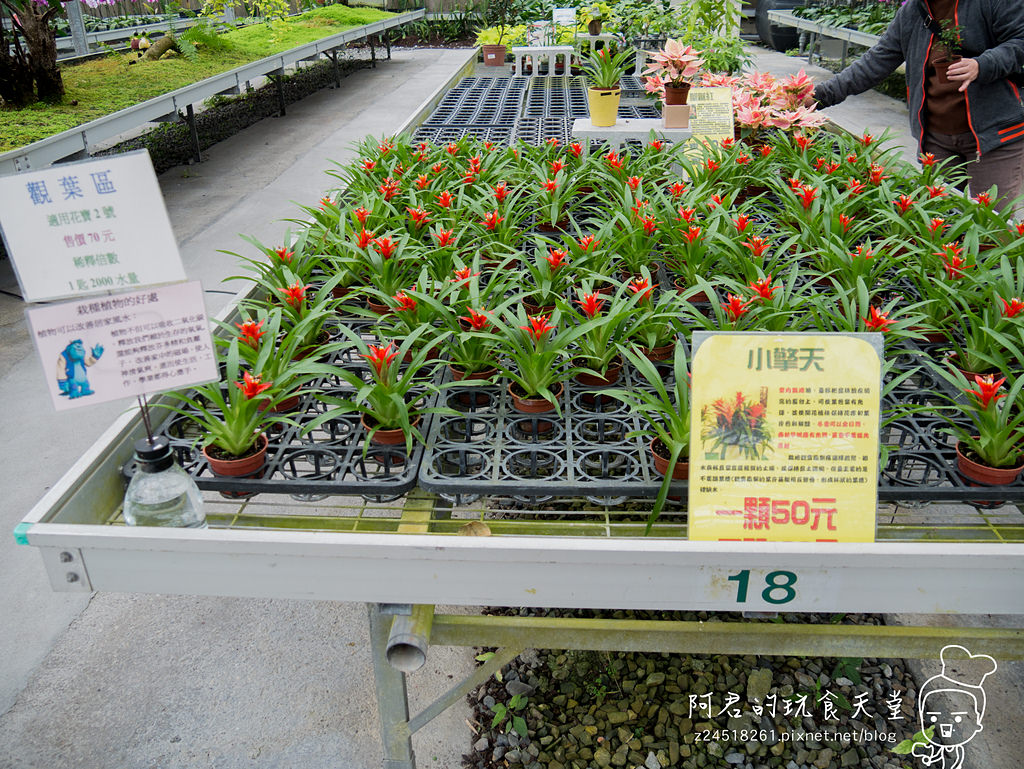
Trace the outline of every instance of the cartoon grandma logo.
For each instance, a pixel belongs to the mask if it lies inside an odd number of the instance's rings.
[[[940,650],[941,672],[926,681],[919,692],[919,713],[924,742],[916,742],[911,753],[930,769],[960,769],[964,762],[964,746],[984,728],[982,722],[986,705],[986,695],[982,687],[985,679],[997,669],[997,663],[992,657],[983,654],[975,655],[960,645],[949,645]]]

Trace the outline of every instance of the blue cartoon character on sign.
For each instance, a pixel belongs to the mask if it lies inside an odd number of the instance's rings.
[[[942,668],[940,673],[928,679],[920,690],[919,711],[922,728],[926,735],[929,727],[933,728],[925,743],[915,744],[912,752],[928,769],[961,769],[965,755],[964,746],[983,729],[982,721],[986,704],[986,695],[982,686],[985,678],[997,669],[997,662],[988,655],[972,655],[964,646],[948,645],[940,653]],[[956,663],[971,663],[962,666]]]
[[[90,353],[86,349],[81,339],[70,342],[58,356],[57,367],[57,381],[61,394],[73,399],[90,395],[94,393],[89,384],[87,373],[87,368],[95,364],[103,354],[104,348],[98,344],[94,345]]]

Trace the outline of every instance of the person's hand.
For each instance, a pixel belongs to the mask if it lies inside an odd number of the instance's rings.
[[[959,89],[960,92],[965,92],[970,84],[978,77],[979,69],[977,61],[972,58],[962,58],[960,61],[950,64],[947,71],[947,76],[949,80],[956,82],[961,82]]]

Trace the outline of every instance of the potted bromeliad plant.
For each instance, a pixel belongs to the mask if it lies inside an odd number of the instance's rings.
[[[229,342],[224,361],[224,383],[217,381],[196,386],[191,395],[183,394],[178,396],[188,408],[172,405],[166,406],[197,425],[201,432],[202,451],[213,475],[233,477],[253,477],[258,475],[266,463],[268,444],[267,431],[278,424],[296,424],[292,419],[274,410],[274,406],[294,394],[295,388],[278,388],[273,381],[264,379],[262,372],[243,371],[240,347],[243,343],[237,336]]]
[[[596,127],[615,126],[621,95],[620,80],[627,71],[634,58],[634,53],[631,48],[624,47],[614,54],[609,51],[607,47],[592,51],[582,65],[583,72],[592,80],[588,92],[588,100],[591,123]]]
[[[990,375],[975,375],[970,381],[961,373],[933,365],[933,370],[959,391],[956,397],[944,396],[951,406],[937,412],[948,422],[947,432],[958,439],[956,447],[958,469],[963,476],[973,481],[990,485],[1002,485],[1013,483],[1024,469],[1024,409],[1021,402],[1021,392],[1024,387],[1024,375],[1011,378],[1007,389],[1007,378]]]
[[[563,317],[571,318],[576,328],[586,328],[577,337],[574,364],[587,370],[576,374],[576,381],[589,386],[606,386],[615,383],[621,375],[622,361],[619,355],[619,346],[625,343],[641,296],[629,290],[628,284],[622,284],[612,295],[602,294],[585,287],[579,290],[576,298],[571,301],[558,300]]]

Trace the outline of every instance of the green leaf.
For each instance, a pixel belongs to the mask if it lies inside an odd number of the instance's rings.
[[[513,716],[512,723],[513,729],[522,737],[528,737],[528,731],[527,724],[524,718],[520,716]]]

